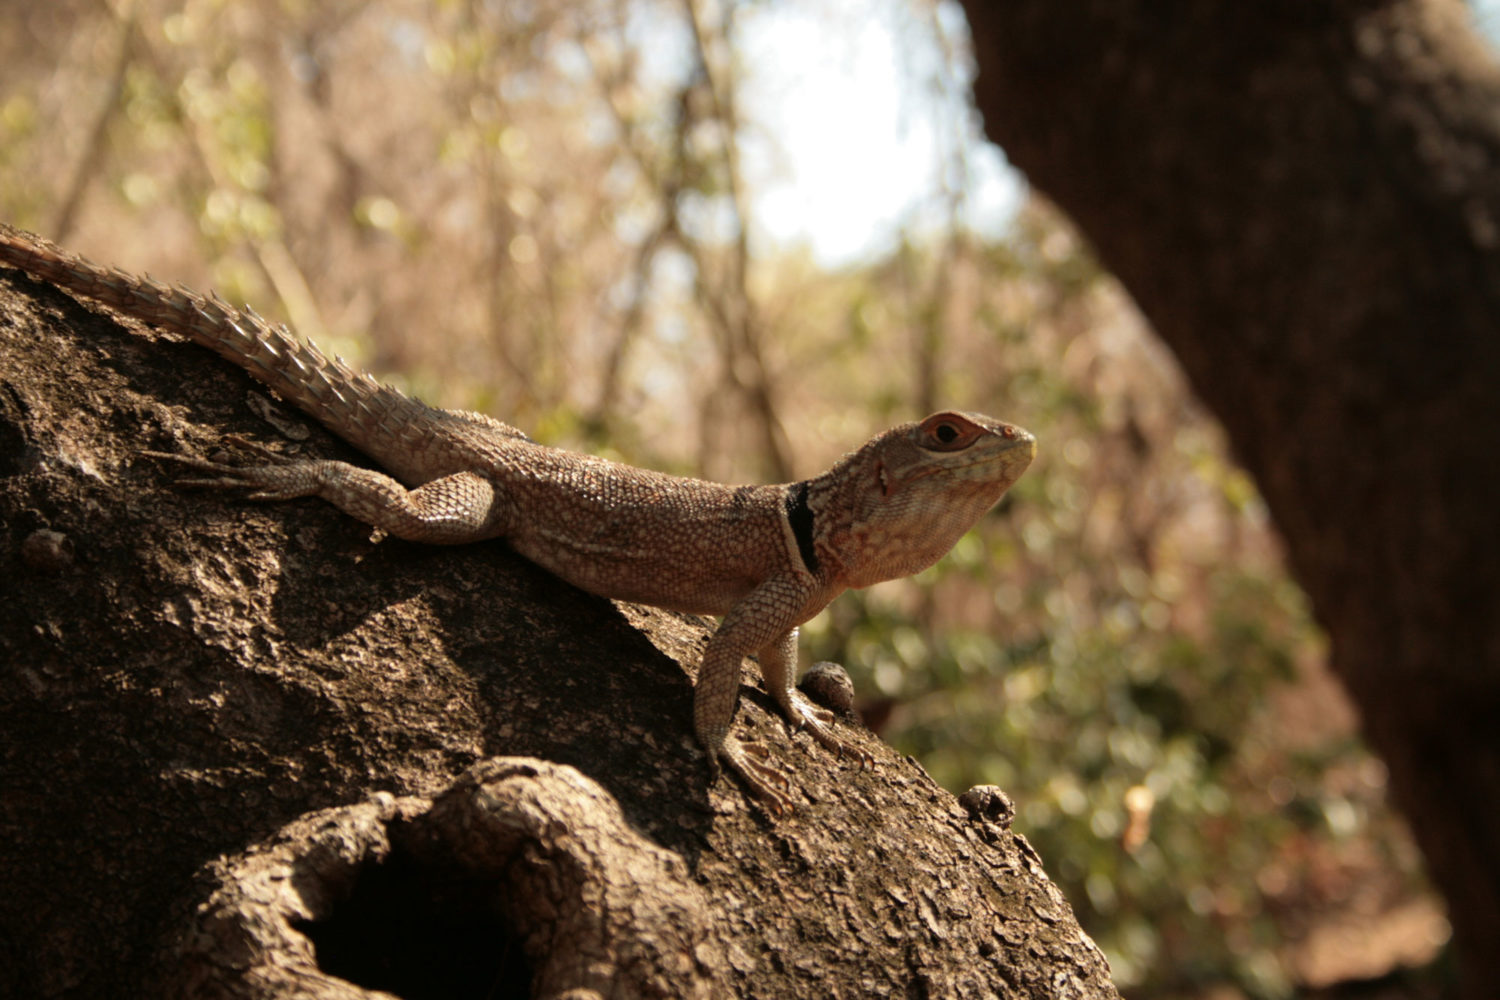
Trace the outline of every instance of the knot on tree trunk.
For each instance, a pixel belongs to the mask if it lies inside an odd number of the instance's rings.
[[[492,995],[496,990],[541,996],[692,997],[723,994],[724,949],[710,936],[707,903],[679,857],[653,844],[628,825],[613,797],[574,768],[531,758],[492,758],[471,767],[432,799],[377,794],[356,805],[317,810],[298,818],[261,843],[210,865],[210,893],[174,946],[181,994],[196,997],[273,998],[295,997],[344,1000],[353,998]]]

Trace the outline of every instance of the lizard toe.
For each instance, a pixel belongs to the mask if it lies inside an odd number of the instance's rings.
[[[791,781],[781,769],[767,762],[771,759],[770,751],[758,742],[733,740],[725,743],[718,755],[754,793],[760,802],[779,819],[795,810],[790,795]]]

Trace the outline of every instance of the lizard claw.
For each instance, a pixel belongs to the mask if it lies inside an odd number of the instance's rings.
[[[222,440],[228,446],[249,453],[260,460],[260,464],[238,466],[213,461],[195,456],[146,450],[139,453],[147,457],[173,462],[205,475],[179,479],[173,484],[178,487],[218,489],[235,488],[249,489],[248,499],[263,501],[285,500],[306,496],[316,492],[316,484],[308,473],[306,461],[282,455],[235,435],[229,435]]]
[[[233,473],[241,468],[201,458],[196,456],[150,450],[143,450],[139,454],[155,459],[174,462],[202,471]],[[292,464],[298,460],[273,451],[237,435],[227,435],[222,438],[223,445],[251,454],[269,465],[285,465]]]
[[[793,720],[792,732],[796,733],[817,725],[830,726],[835,722],[836,717],[831,711],[804,703],[798,702],[798,709]]]
[[[287,465],[302,460],[281,454],[240,436],[231,434],[226,436],[221,440],[224,444],[256,456],[269,464]]]
[[[759,742],[735,740],[732,736],[719,751],[719,755],[777,819],[793,813],[795,807],[790,797],[791,781],[778,767],[766,762],[771,759],[770,751]],[[719,770],[717,761],[713,761],[714,772]]]
[[[792,709],[790,713],[793,732],[806,732],[822,745],[836,754],[841,760],[847,755],[855,758],[861,771],[874,768],[876,764],[875,758],[869,752],[837,735],[832,728],[835,718],[832,712],[812,705],[805,697],[798,694],[793,700]]]

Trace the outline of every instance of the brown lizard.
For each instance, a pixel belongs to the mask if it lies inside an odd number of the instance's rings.
[[[185,289],[93,264],[33,235],[0,224],[0,261],[133,318],[188,338],[233,362],[380,464],[392,475],[338,461],[293,459],[256,447],[261,463],[239,466],[158,453],[204,474],[184,485],[249,488],[251,500],[277,500],[316,495],[391,536],[448,545],[502,537],[523,556],[589,593],[684,612],[723,616],[704,653],[695,691],[694,729],[715,774],[722,758],[778,815],[790,809],[789,781],[764,747],[731,733],[744,656],[757,654],[764,681],[790,723],[841,755],[849,751],[865,766],[873,758],[834,734],[832,714],[815,707],[796,689],[797,629],[843,591],[916,573],[940,559],[1017,480],[1035,455],[1034,436],[1019,427],[974,413],[941,412],[881,433],[816,477],[791,484],[731,486],[660,473],[542,445],[512,426],[481,414],[432,408],[348,367],[255,314]]]

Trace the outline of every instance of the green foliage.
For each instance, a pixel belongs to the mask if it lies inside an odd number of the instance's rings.
[[[1381,835],[1369,815],[1323,785],[1328,770],[1369,760],[1345,730],[1313,742],[1299,757],[1287,753],[1269,700],[1297,684],[1300,665],[1321,660],[1322,642],[1299,589],[1287,578],[1252,482],[1227,459],[1222,440],[1088,257],[1043,213],[1030,213],[1010,239],[971,258],[997,292],[978,322],[1006,357],[988,391],[1038,435],[1042,455],[993,516],[914,586],[888,586],[844,598],[804,631],[812,658],[843,660],[877,715],[893,704],[885,736],[955,792],[980,782],[1001,785],[1017,803],[1016,828],[1030,839],[1108,957],[1118,982],[1137,996],[1190,996],[1227,977],[1253,998],[1290,995],[1279,912],[1259,887],[1293,855],[1336,850],[1339,837]],[[1009,304],[1018,286],[1034,285],[1022,313]],[[859,306],[861,316],[879,314],[873,291]]]

